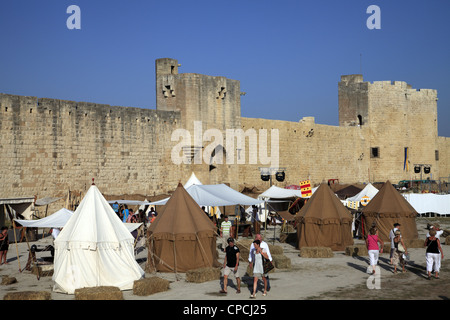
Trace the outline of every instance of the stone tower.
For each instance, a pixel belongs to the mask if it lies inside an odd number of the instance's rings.
[[[339,84],[339,125],[344,127],[353,126],[360,126],[360,136],[364,142],[364,153],[369,159],[369,170],[374,181],[384,181],[388,179],[400,180],[407,179],[421,179],[413,172],[415,164],[425,164],[431,166],[431,173],[422,175],[422,179],[438,179],[439,175],[438,155],[439,151],[439,145],[437,129],[437,91],[430,89],[413,89],[412,86],[402,81],[386,81],[364,82],[362,75],[343,75]],[[404,166],[406,160],[409,166]]]
[[[174,111],[180,112],[181,118],[181,126],[189,132],[192,140],[182,148],[198,162],[200,152],[203,165],[207,158],[206,169],[198,165],[193,168],[196,172],[204,172],[204,179],[207,183],[230,182],[237,178],[232,173],[238,171],[225,163],[219,164],[214,160],[220,157],[225,158],[225,153],[219,156],[219,152],[226,153],[225,142],[227,129],[241,129],[240,93],[240,82],[220,76],[213,76],[194,73],[178,73],[178,60],[167,58],[162,58],[155,61],[156,79],[156,92],[157,110]],[[217,144],[217,148],[211,151],[211,143],[204,138],[204,133],[210,129],[215,129],[221,132],[224,141],[211,141]]]

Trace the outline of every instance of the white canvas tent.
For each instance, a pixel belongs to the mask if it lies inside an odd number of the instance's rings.
[[[188,180],[184,185],[185,190],[186,189],[192,185],[202,185],[202,184],[198,178],[196,177],[195,173],[192,173],[190,178]]]
[[[189,186],[186,190],[189,194],[196,202],[200,206],[227,206],[240,204],[241,205],[253,205],[259,204],[263,202],[262,200],[255,199],[245,195],[231,188],[224,184],[219,184],[215,185],[193,185]],[[170,198],[167,198],[162,200],[150,203],[153,205],[165,205]]]
[[[138,280],[145,274],[134,258],[134,239],[128,230],[102,195],[96,186],[92,185],[76,210],[55,241],[54,273],[53,278],[54,284],[53,291],[71,294],[78,288],[104,286],[114,286],[124,290],[132,289],[134,280]]]
[[[23,220],[15,219],[15,222],[20,224],[21,226],[25,227],[48,228],[63,228],[67,222],[73,215],[73,211],[69,210],[64,207],[56,212],[44,218],[36,220]]]
[[[353,201],[360,202],[362,198],[366,196],[370,199],[373,199],[378,192],[379,190],[376,188],[370,183],[368,183],[364,189],[359,192],[359,193],[352,197],[350,197],[343,201],[343,202],[347,203],[347,201]]]

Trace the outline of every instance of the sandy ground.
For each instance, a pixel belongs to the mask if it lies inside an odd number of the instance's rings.
[[[199,284],[185,282],[185,274],[158,273],[154,274],[146,274],[146,278],[154,275],[170,280],[170,289],[164,292],[142,297],[133,295],[132,290],[122,292],[125,300],[235,300],[245,301],[249,300],[261,302],[265,300],[344,300],[349,299],[368,300],[373,299],[406,300],[413,299],[430,300],[439,299],[446,300],[450,298],[450,265],[448,261],[450,254],[450,245],[443,245],[444,255],[440,279],[427,280],[425,276],[425,248],[409,248],[410,260],[407,266],[408,273],[392,274],[393,267],[389,265],[389,253],[381,254],[379,264],[381,272],[380,277],[380,289],[369,289],[367,283],[370,276],[367,272],[368,257],[353,257],[345,255],[343,251],[336,251],[333,258],[303,258],[299,256],[299,251],[292,245],[278,242],[279,226],[275,230],[275,243],[274,239],[274,227],[269,227],[264,236],[266,241],[283,247],[285,255],[291,259],[292,268],[285,270],[278,269],[270,275],[271,290],[265,298],[259,290],[256,299],[250,299],[251,287],[254,279],[246,275],[247,262],[240,262],[240,272],[243,281],[240,295],[235,292],[236,281],[233,277],[229,280],[228,295],[219,293],[221,286],[220,281],[211,281]],[[74,300],[74,295],[61,294],[52,291],[53,283],[51,276],[39,278],[29,271],[19,272],[19,262],[17,258],[15,244],[11,244],[8,253],[8,264],[0,266],[0,277],[8,276],[17,278],[17,283],[6,285],[0,285],[0,299],[8,292],[29,291],[51,291],[52,300]],[[427,222],[439,222],[444,229],[450,229],[450,218],[417,218],[417,224],[420,238],[425,239]],[[26,243],[19,243],[18,247],[21,269],[25,266],[28,256],[28,247]],[[143,250],[137,255],[136,259],[144,270],[148,251]],[[33,243],[41,247],[52,244],[52,237],[46,237]],[[50,252],[39,252],[36,257],[40,258],[50,256]],[[223,253],[220,252],[219,261],[223,262]],[[360,239],[354,243],[363,243]]]

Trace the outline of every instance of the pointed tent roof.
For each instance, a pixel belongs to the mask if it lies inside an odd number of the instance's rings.
[[[192,172],[191,176],[188,180],[184,185],[184,187],[185,189],[192,185],[202,185],[202,184],[198,178],[196,176],[194,172]]]
[[[415,219],[417,215],[416,211],[408,202],[392,185],[388,180],[375,196],[362,211],[364,218],[364,228],[363,232],[366,234],[372,225],[376,225],[378,229],[380,237],[386,242],[389,238],[389,233],[392,228],[394,223],[400,223],[401,225],[402,239],[418,239],[418,233]]]
[[[213,236],[215,232],[215,227],[211,221],[192,197],[188,193],[183,186],[179,183],[173,194],[167,202],[163,211],[163,212],[158,215],[155,220],[150,226],[148,231],[155,239],[162,238],[176,239],[182,237],[195,238],[195,235],[207,234],[209,236]]]
[[[362,211],[362,213],[377,213],[381,216],[399,217],[404,216],[408,216],[415,217],[417,214],[416,210],[412,207],[409,203],[392,185],[388,180],[375,196]]]
[[[352,215],[345,207],[327,184],[321,184],[311,197],[297,214],[296,219],[300,221],[325,224],[334,223],[338,224],[343,221],[352,222]]]
[[[55,241],[55,245],[66,243],[70,246],[77,246],[95,248],[100,245],[112,245],[119,248],[121,242],[129,242],[134,243],[134,239],[128,230],[118,217],[112,208],[95,185],[92,185],[72,216],[67,222],[63,229]]]

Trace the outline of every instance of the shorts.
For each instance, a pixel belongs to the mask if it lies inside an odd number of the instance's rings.
[[[235,278],[240,278],[239,273],[239,267],[235,272],[234,268],[233,268],[226,266],[225,265],[224,272],[224,276],[228,276],[227,277],[232,273],[234,274]]]
[[[371,267],[372,266],[377,265],[379,257],[379,250],[368,250],[368,253]]]

